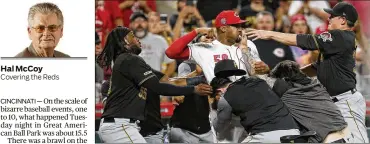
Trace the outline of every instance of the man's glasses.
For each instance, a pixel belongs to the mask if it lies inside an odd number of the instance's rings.
[[[39,25],[35,27],[31,27],[38,33],[43,33],[47,28],[50,32],[54,32],[57,31],[60,26],[61,25],[52,25],[46,26],[48,27],[41,25]]]

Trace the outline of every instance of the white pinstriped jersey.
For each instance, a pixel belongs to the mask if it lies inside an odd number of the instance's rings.
[[[228,46],[223,44],[217,40],[215,40],[211,43],[203,43],[189,44],[190,53],[189,58],[190,60],[194,60],[201,67],[206,78],[209,84],[214,77],[215,77],[214,72],[215,63],[222,60],[227,59],[231,59],[235,61],[239,69],[247,70],[245,61],[242,58],[242,53],[240,49],[240,48],[234,46]],[[261,61],[256,47],[254,43],[248,39],[247,44],[253,58],[254,59],[258,61]],[[233,77],[235,76],[229,78],[233,81],[234,81],[241,77]]]

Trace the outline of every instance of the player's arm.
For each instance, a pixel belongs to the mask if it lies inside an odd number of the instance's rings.
[[[279,42],[284,44],[287,45],[293,46],[297,46],[297,34],[293,34],[283,33],[271,31],[259,30],[254,30],[254,29],[247,32],[247,36],[253,38],[254,38],[253,41],[259,39],[272,39]]]
[[[189,59],[190,50],[189,49],[187,45],[197,36],[197,33],[194,29],[193,31],[180,38],[173,42],[165,52],[167,56],[168,57],[172,59],[185,59],[183,60]]]
[[[244,64],[246,69],[250,76],[251,75],[261,75],[266,74],[268,73],[270,69],[269,66],[262,61],[261,61],[256,45],[251,41],[249,39],[248,41],[246,36],[243,36],[240,46],[239,44],[242,53],[241,62],[242,60]]]
[[[210,86],[205,84],[201,84],[196,86],[178,86],[170,84],[164,83],[159,82],[159,80],[158,78],[154,76],[155,77],[150,78],[144,82],[140,85],[158,94],[168,96],[185,95],[189,95],[195,93],[199,94],[200,95],[208,95],[212,93],[212,90]]]
[[[178,86],[160,82],[160,81],[157,77],[153,72],[149,65],[147,65],[143,59],[139,58],[136,56],[122,63],[120,67],[120,71],[126,76],[134,80],[135,83],[139,86],[145,87],[146,88],[160,95],[167,95],[171,96],[176,95],[189,95],[195,93],[199,94],[200,95],[208,95],[212,93],[212,88],[208,85],[202,84],[195,86]]]
[[[255,38],[252,40],[261,39],[272,39],[279,42],[287,45],[296,46],[300,47],[301,49],[308,50],[318,50],[322,51],[327,54],[332,54],[337,53],[343,51],[345,47],[330,46],[334,44],[333,41],[343,41],[343,39],[340,33],[343,31],[338,30],[334,30],[317,35],[301,34],[290,34],[277,32],[260,30],[251,30],[246,34],[250,37]]]
[[[202,34],[207,35],[214,36],[214,31],[210,28],[198,28],[196,29],[182,37],[173,42],[170,46],[165,52],[168,57],[172,59],[189,59],[190,51],[188,46],[187,46],[198,34]]]

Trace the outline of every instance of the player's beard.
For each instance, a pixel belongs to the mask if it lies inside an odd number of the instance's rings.
[[[241,35],[240,35],[236,38],[235,43],[240,43],[242,39]]]
[[[133,46],[130,46],[129,51],[130,49],[131,53],[138,55],[140,54],[142,50],[139,46],[135,45],[131,45]]]

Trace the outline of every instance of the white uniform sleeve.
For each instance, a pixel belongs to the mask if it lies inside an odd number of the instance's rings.
[[[261,61],[258,51],[256,46],[252,41],[248,40],[247,39],[247,44],[250,52],[254,60],[255,59],[257,61]]]

